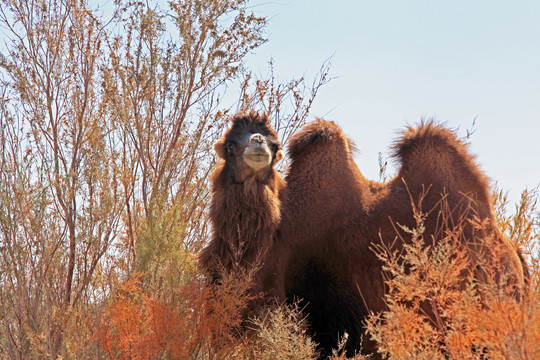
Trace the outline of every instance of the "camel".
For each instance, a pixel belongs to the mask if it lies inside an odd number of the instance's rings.
[[[211,282],[219,281],[219,270],[234,271],[241,269],[256,269],[252,294],[263,294],[266,303],[300,302],[307,315],[310,332],[320,347],[321,359],[330,354],[342,335],[348,333],[347,351],[349,356],[358,350],[363,339],[363,351],[376,354],[376,346],[364,334],[363,322],[370,312],[385,311],[385,285],[382,264],[373,251],[373,245],[379,243],[400,248],[410,235],[398,234],[400,226],[415,227],[412,204],[420,201],[424,213],[425,237],[435,244],[443,233],[457,224],[462,227],[459,239],[472,257],[470,273],[480,280],[485,276],[481,264],[493,254],[492,248],[502,249],[497,260],[508,275],[508,286],[522,287],[525,280],[524,265],[519,253],[497,229],[491,207],[488,180],[455,133],[433,122],[425,122],[416,128],[407,128],[393,147],[395,156],[401,167],[396,177],[385,184],[366,180],[353,161],[353,145],[335,123],[319,120],[306,126],[291,138],[288,153],[292,163],[284,180],[273,167],[284,156],[276,135],[266,116],[251,112],[234,115],[231,126],[214,147],[220,159],[211,177],[213,195],[210,210],[213,233],[210,243],[200,254],[200,264],[211,273]]]
[[[228,272],[238,270],[251,271],[259,265],[264,255],[273,244],[274,236],[281,219],[281,205],[279,194],[286,184],[274,166],[284,155],[275,130],[271,127],[267,116],[253,112],[239,113],[232,117],[230,129],[213,146],[220,159],[210,177],[212,193],[209,215],[213,228],[212,238],[207,247],[202,250],[198,257],[200,265],[210,273],[211,282],[219,281],[219,273],[224,270]]]

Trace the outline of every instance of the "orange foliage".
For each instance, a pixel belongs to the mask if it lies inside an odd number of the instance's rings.
[[[98,332],[97,339],[111,359],[151,359],[160,358],[165,355],[175,358],[186,358],[188,351],[186,344],[188,327],[185,318],[179,309],[175,309],[163,301],[156,299],[154,295],[144,293],[140,284],[140,275],[137,274],[118,286],[117,294],[103,312]]]
[[[159,291],[149,291],[145,289],[141,274],[136,274],[117,286],[116,293],[102,312],[96,340],[111,359],[130,359],[137,360],[163,358],[185,358],[202,354],[208,354],[214,359],[225,358],[233,352],[235,344],[240,337],[239,331],[246,305],[250,299],[246,291],[250,283],[241,276],[226,276],[220,286],[207,287],[201,279],[193,278],[188,283],[180,288],[180,298],[167,300],[159,297]]]
[[[477,344],[481,344],[488,349],[491,359],[540,359],[540,299],[534,296],[530,296],[520,303],[509,297],[493,297],[485,300],[485,306],[469,306],[463,313],[470,322],[468,336]]]
[[[414,236],[401,252],[379,246],[376,250],[389,276],[386,282],[389,291],[386,300],[389,309],[381,314],[373,314],[368,321],[368,335],[378,343],[379,352],[386,359],[480,359],[540,359],[540,294],[537,287],[540,277],[534,250],[538,251],[539,242],[537,216],[530,193],[526,191],[520,205],[516,206],[517,215],[507,216],[500,205],[495,207],[500,225],[514,243],[522,245],[533,266],[529,266],[530,276],[528,288],[517,292],[514,287],[505,285],[507,280],[496,275],[502,264],[485,262],[478,264],[486,278],[480,282],[464,272],[470,260],[466,251],[458,246],[452,237],[459,236],[459,226],[453,231],[448,233],[434,246],[429,246],[423,237],[421,214],[415,214],[419,220],[416,229],[405,229]],[[498,194],[495,198],[500,201],[505,199]]]

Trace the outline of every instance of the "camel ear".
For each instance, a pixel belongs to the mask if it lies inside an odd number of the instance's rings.
[[[275,156],[275,160],[276,162],[279,161],[284,158],[284,154],[283,150],[279,149]]]
[[[214,149],[218,156],[223,159],[226,159],[226,155],[225,148],[224,143],[225,145],[225,141],[222,137],[222,139],[220,139],[214,143]]]

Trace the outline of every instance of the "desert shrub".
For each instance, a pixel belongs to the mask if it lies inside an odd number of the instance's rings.
[[[380,353],[387,359],[478,359],[528,359],[540,357],[540,299],[538,291],[538,274],[539,214],[536,209],[537,193],[524,191],[514,214],[507,214],[507,197],[499,191],[496,195],[495,209],[500,226],[513,242],[525,250],[530,276],[528,285],[517,297],[513,288],[504,285],[505,281],[496,275],[502,264],[485,262],[480,264],[486,276],[484,281],[477,281],[467,271],[470,259],[467,251],[459,246],[458,238],[463,225],[457,224],[432,246],[424,238],[423,215],[419,209],[414,209],[417,226],[413,229],[401,228],[411,235],[411,241],[407,242],[402,251],[378,245],[375,250],[386,266],[388,292],[386,300],[389,309],[381,314],[372,314],[368,321],[368,333],[378,344]]]
[[[139,274],[133,274],[129,279],[118,285],[112,298],[100,314],[99,330],[96,339],[110,359],[161,359],[165,358],[218,359],[226,359],[234,350],[239,336],[238,332],[242,321],[241,315],[248,301],[246,290],[250,283],[246,278],[241,280],[237,277],[225,277],[220,287],[209,287],[204,280],[194,277],[178,291],[178,296],[174,302],[159,297],[159,291],[146,290]]]
[[[179,297],[173,302],[158,297],[155,291],[144,290],[143,275],[134,273],[130,278],[116,286],[114,294],[99,314],[98,330],[93,339],[94,344],[100,346],[108,359],[299,359],[316,359],[315,345],[306,333],[306,325],[298,308],[276,307],[266,310],[250,320],[245,320],[245,311],[252,298],[247,291],[252,283],[250,274],[222,273],[220,285],[208,285],[204,279],[194,277],[178,291]]]
[[[253,328],[255,332],[254,340],[255,344],[257,359],[262,359],[266,360],[275,359],[316,359],[316,345],[307,333],[306,321],[297,305],[292,307],[283,306],[270,309],[261,317],[253,319]]]

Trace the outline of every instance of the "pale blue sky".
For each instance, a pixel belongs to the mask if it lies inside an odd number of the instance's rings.
[[[516,201],[524,187],[532,188],[540,183],[540,1],[408,0],[336,1],[306,0],[285,0],[271,1],[257,0],[251,2],[254,11],[271,19],[266,32],[270,41],[247,60],[249,67],[265,72],[267,60],[273,56],[276,73],[281,80],[304,74],[309,78],[315,75],[323,61],[333,55],[331,75],[338,77],[320,91],[310,117],[321,116],[336,121],[355,142],[360,150],[356,158],[361,171],[370,179],[378,179],[377,153],[381,151],[387,157],[389,146],[399,130],[407,124],[415,124],[423,117],[435,117],[464,135],[476,116],[476,132],[471,139],[471,150],[488,176],[502,188],[510,191],[511,200]]]
[[[248,67],[263,74],[267,72],[269,59],[274,58],[275,74],[283,81],[305,74],[308,79],[313,78],[325,60],[332,56],[331,76],[337,77],[321,89],[313,107],[310,118],[323,117],[337,122],[357,145],[360,151],[356,158],[361,171],[370,179],[378,180],[378,152],[388,157],[390,145],[404,125],[418,123],[422,117],[434,117],[453,128],[459,128],[459,134],[464,135],[476,117],[476,133],[472,136],[470,149],[487,175],[503,189],[508,190],[514,202],[525,187],[534,188],[540,183],[540,0],[503,1],[499,0],[286,0],[251,0],[248,4],[253,11],[270,19],[266,32],[269,41],[248,58]],[[111,0],[106,0],[106,7],[113,5]]]

